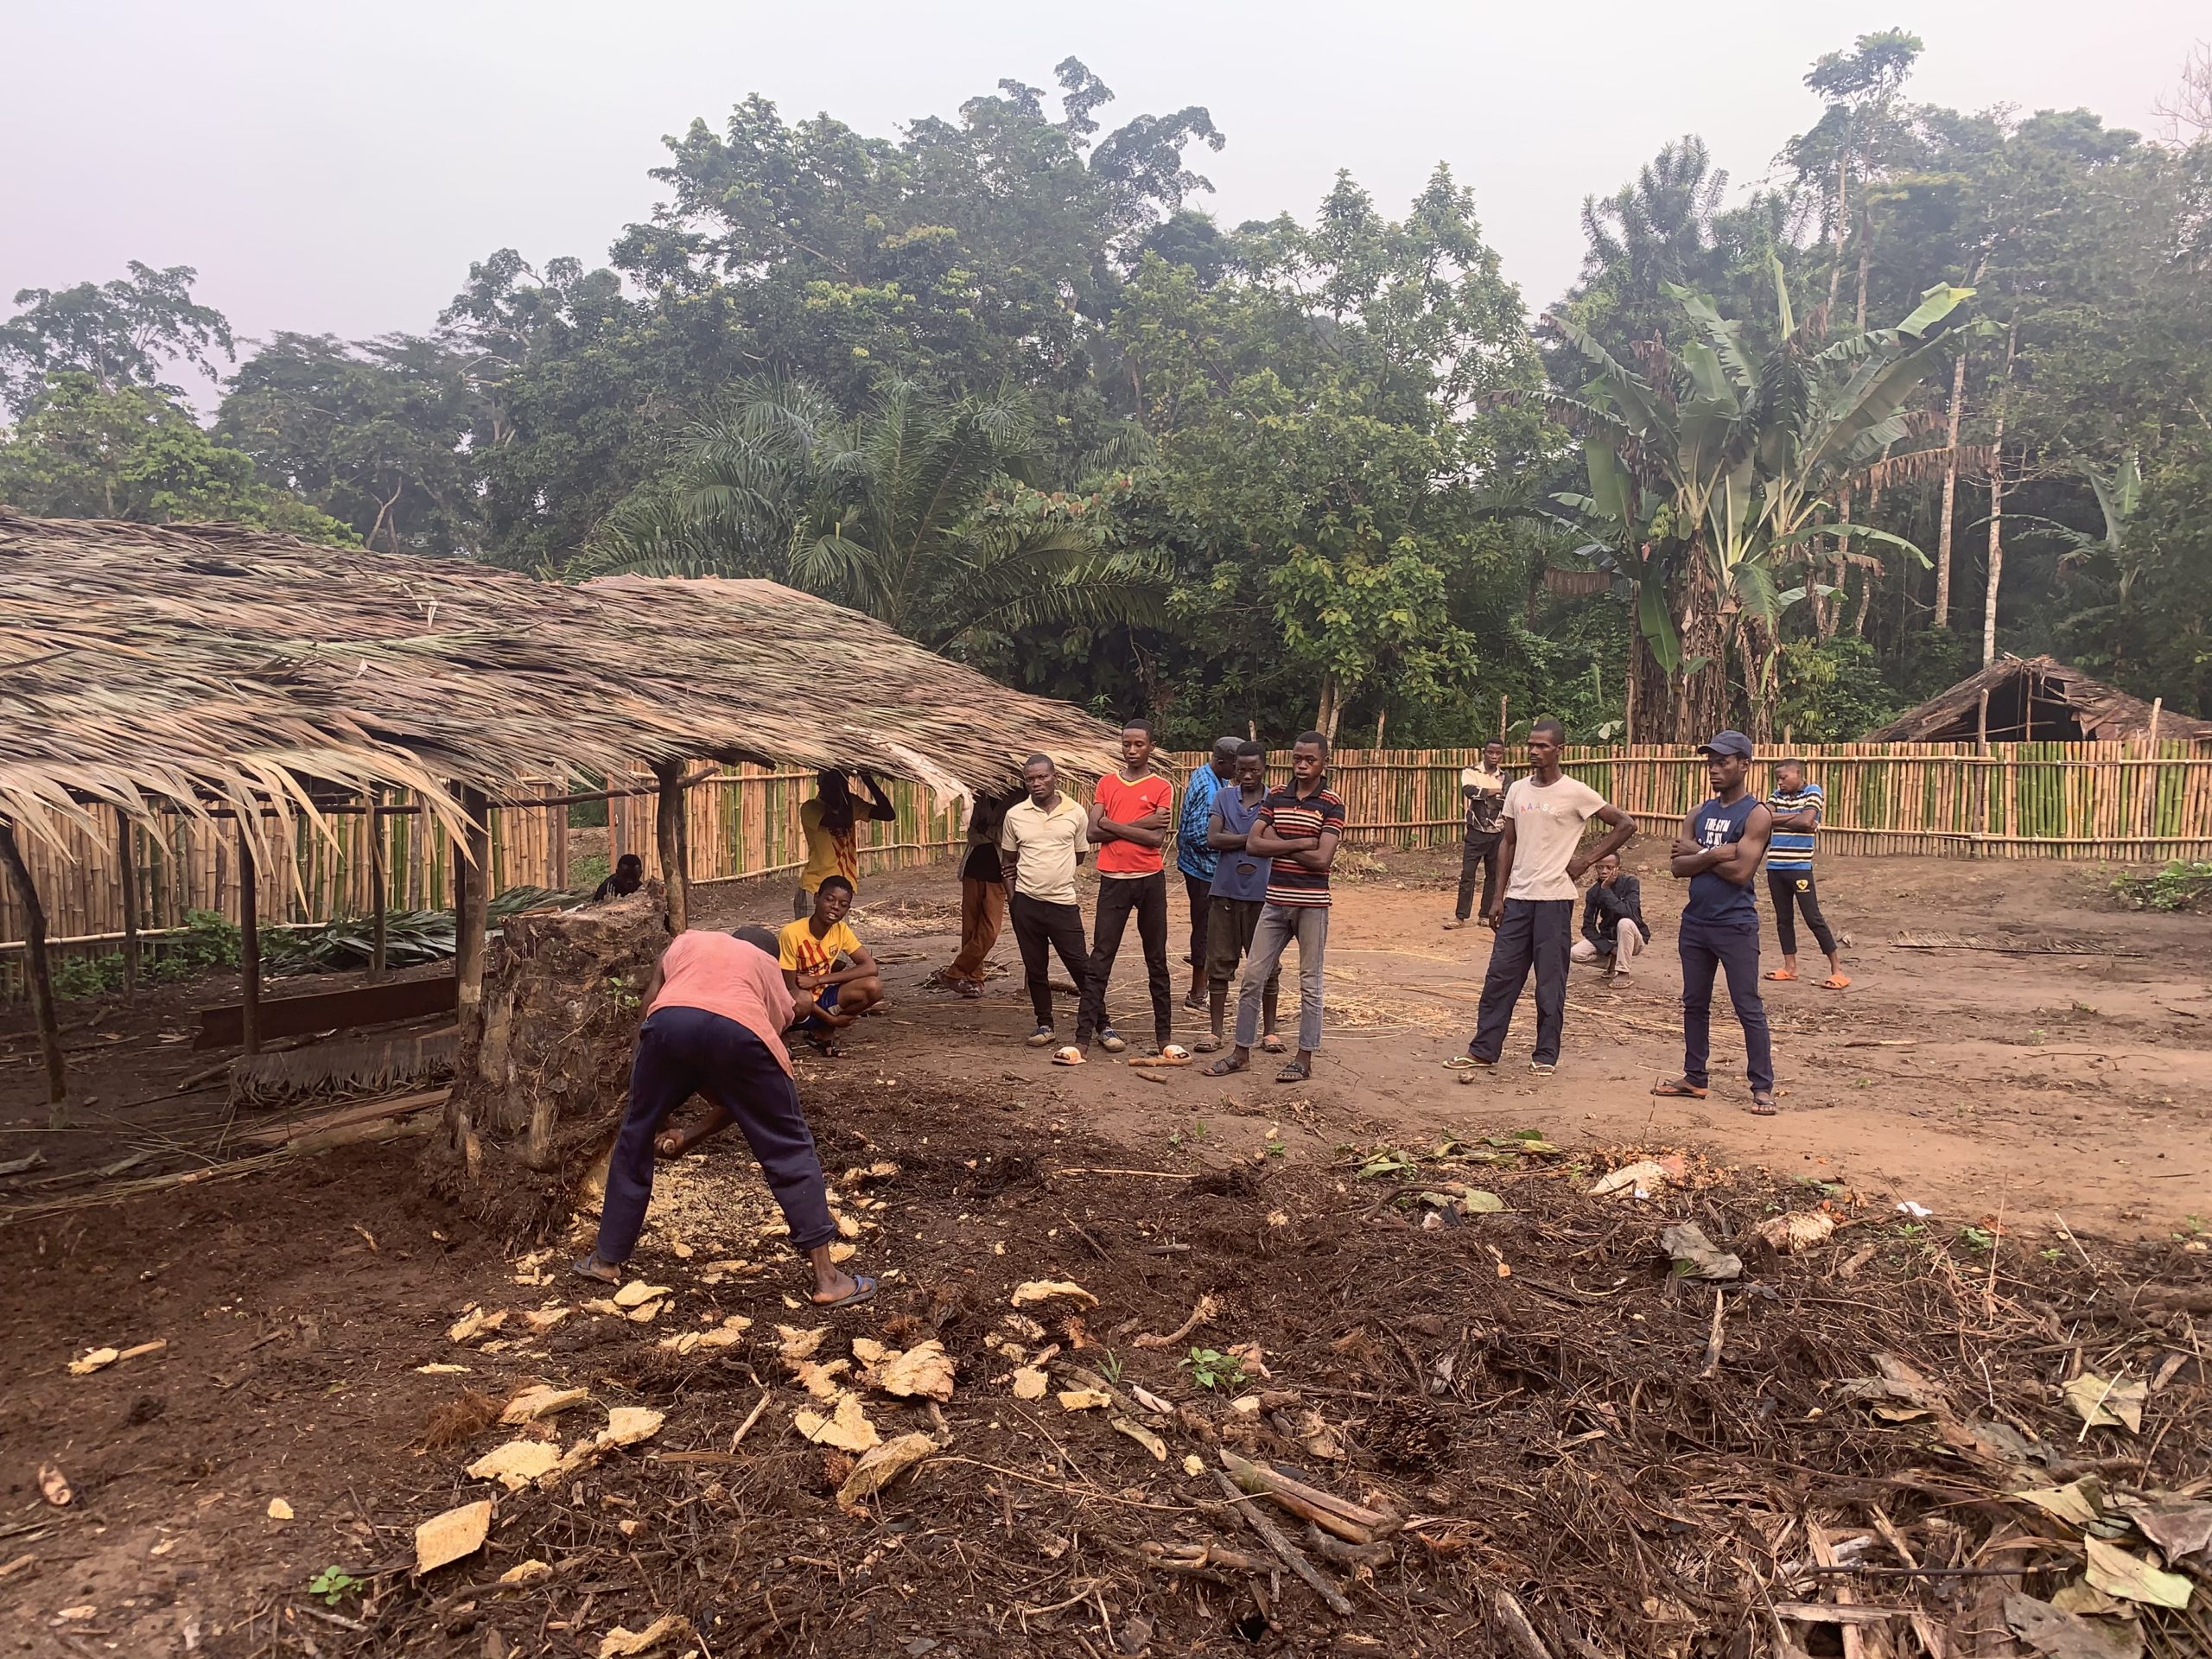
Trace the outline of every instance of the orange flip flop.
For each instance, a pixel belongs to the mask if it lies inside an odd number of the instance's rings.
[[[1849,988],[1853,982],[1847,976],[1838,974],[1830,976],[1820,982],[1820,988],[1833,990],[1842,990]]]
[[[1796,982],[1801,976],[1795,972],[1786,969],[1777,969],[1770,971],[1764,975],[1764,978],[1772,982]]]

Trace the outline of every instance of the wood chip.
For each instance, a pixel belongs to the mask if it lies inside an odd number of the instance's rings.
[[[550,1442],[517,1439],[496,1447],[467,1466],[466,1473],[473,1478],[498,1480],[509,1492],[518,1491],[553,1471],[562,1460],[558,1446]]]
[[[486,1499],[450,1509],[418,1525],[415,1534],[417,1573],[426,1573],[467,1556],[481,1548],[487,1535],[493,1510],[493,1501]]]
[[[1011,1305],[1017,1308],[1035,1306],[1061,1299],[1074,1300],[1087,1306],[1098,1306],[1098,1298],[1073,1281],[1034,1281],[1020,1284],[1012,1294]]]
[[[498,1421],[504,1426],[518,1426],[554,1415],[561,1411],[589,1399],[588,1391],[582,1388],[562,1388],[538,1383],[519,1391],[506,1405]]]
[[[850,1509],[882,1490],[899,1476],[918,1464],[940,1447],[931,1436],[916,1431],[870,1448],[862,1455],[836,1495],[839,1505]]]
[[[880,1443],[880,1436],[865,1414],[859,1395],[848,1392],[839,1395],[834,1412],[827,1415],[803,1409],[794,1414],[793,1423],[804,1438],[814,1443],[854,1452],[864,1452]]]

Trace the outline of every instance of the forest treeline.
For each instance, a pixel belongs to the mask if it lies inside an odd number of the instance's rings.
[[[2088,111],[1961,113],[1911,99],[1917,39],[1889,31],[1822,58],[1804,79],[1822,111],[1755,187],[1732,188],[1694,135],[1668,145],[1611,195],[1584,201],[1580,278],[1540,315],[1501,276],[1467,184],[1440,166],[1411,203],[1380,207],[1347,175],[1311,210],[1227,226],[1205,212],[1205,156],[1225,142],[1203,106],[1109,123],[1110,91],[1071,58],[1052,92],[1014,81],[888,137],[783,115],[759,96],[670,140],[658,209],[618,236],[602,264],[492,252],[424,332],[358,341],[289,333],[241,343],[183,266],[22,295],[0,331],[0,499],[23,512],[165,521],[221,518],[420,556],[467,557],[567,581],[621,569],[773,577],[855,606],[1012,683],[1114,713],[1150,711],[1179,745],[1249,728],[1278,741],[1310,723],[1357,741],[1452,745],[1554,711],[1580,741],[1680,738],[1724,721],[1806,740],[1852,737],[2005,650],[2052,652],[2178,710],[2212,713],[2212,77],[2200,49],[2158,135],[2113,130]],[[221,405],[204,425],[172,383],[186,365],[220,376]]]

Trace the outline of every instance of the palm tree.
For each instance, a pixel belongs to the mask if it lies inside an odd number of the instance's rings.
[[[1823,345],[1793,316],[1780,264],[1773,263],[1776,346],[1757,359],[1705,296],[1671,283],[1668,291],[1692,327],[1678,354],[1656,341],[1643,352],[1644,372],[1624,366],[1583,329],[1556,319],[1553,326],[1595,372],[1580,397],[1553,401],[1583,442],[1592,493],[1562,499],[1636,586],[1639,631],[1676,685],[1672,734],[1681,740],[1719,724],[1728,713],[1727,652],[1733,646],[1756,730],[1770,700],[1772,658],[1783,613],[1816,590],[1815,538],[1891,544],[1920,558],[1917,548],[1891,533],[1840,520],[1833,496],[1865,474],[1910,433],[1904,402],[1943,354],[1938,327],[1973,290],[1940,285],[1895,327],[1862,332]],[[1804,580],[1788,588],[1783,580],[1802,566]]]
[[[596,542],[588,566],[666,574],[768,576],[852,607],[938,651],[971,650],[981,639],[1044,626],[1092,626],[1162,620],[1166,575],[1150,555],[1108,547],[1098,528],[1100,498],[1039,491],[1030,485],[1036,454],[1028,409],[1018,396],[938,401],[908,381],[891,381],[857,420],[845,421],[822,394],[797,382],[764,382],[743,387],[722,410],[690,429],[667,474],[618,507]],[[1127,474],[1117,474],[1108,489],[1127,488]]]

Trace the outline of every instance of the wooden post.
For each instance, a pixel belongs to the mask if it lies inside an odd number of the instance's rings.
[[[1500,710],[1497,738],[1499,742],[1503,743],[1506,741],[1509,727],[1508,721],[1509,695],[1502,693],[1500,698]]]
[[[455,850],[454,870],[455,897],[457,1014],[466,1039],[480,1018],[491,867],[488,798],[482,790],[465,785],[459,789],[459,798],[467,821],[464,841]]]
[[[685,763],[678,760],[656,762],[653,768],[658,785],[656,802],[657,848],[666,894],[668,927],[671,933],[681,933],[688,925],[688,844],[683,785]]]
[[[262,987],[258,914],[257,867],[252,840],[259,822],[251,826],[243,812],[238,817],[238,866],[240,893],[241,1011],[241,1052],[250,1056],[259,1052],[259,1007]]]
[[[366,831],[368,838],[372,933],[367,981],[377,983],[385,976],[388,963],[388,878],[380,803],[380,790],[372,785],[367,791]]]
[[[140,955],[137,870],[135,861],[135,836],[133,821],[121,807],[117,808],[118,871],[120,882],[124,988],[126,1002],[135,1001],[138,986]]]
[[[47,1077],[50,1128],[61,1128],[67,1124],[66,1065],[54,1003],[47,940],[47,918],[34,880],[19,846],[13,821],[0,817],[0,862],[3,862],[24,919],[27,980]]]

